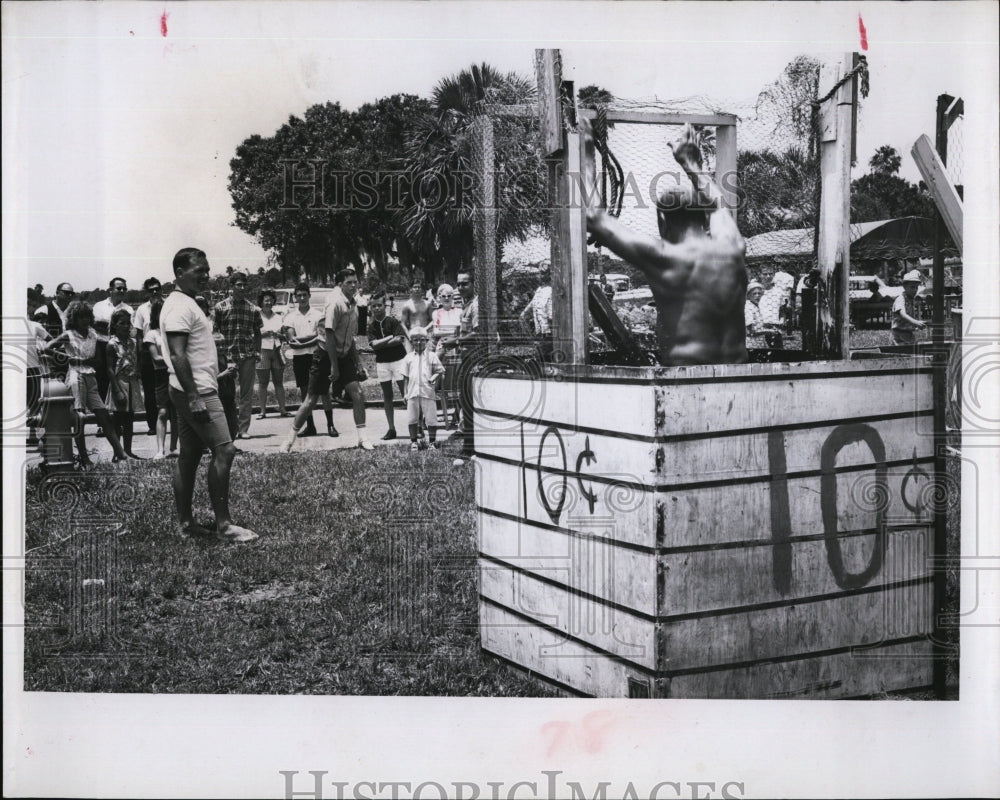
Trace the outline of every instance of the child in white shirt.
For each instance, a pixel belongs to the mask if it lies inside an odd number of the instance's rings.
[[[411,440],[411,450],[419,450],[418,438],[420,415],[422,411],[427,428],[431,448],[436,446],[437,418],[437,388],[446,370],[437,355],[428,348],[428,335],[425,327],[413,327],[409,333],[409,338],[414,351],[407,355],[402,364],[402,372],[407,378],[405,397],[407,401],[409,431]]]

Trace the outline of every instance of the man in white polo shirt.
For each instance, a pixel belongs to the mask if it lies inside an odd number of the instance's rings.
[[[160,329],[165,345],[163,356],[168,368],[170,397],[177,411],[180,451],[174,474],[174,492],[182,533],[186,535],[209,535],[213,533],[194,522],[192,507],[194,483],[203,448],[208,447],[213,455],[207,476],[209,494],[215,515],[217,538],[232,543],[249,542],[259,537],[254,532],[233,524],[229,510],[229,491],[231,466],[236,450],[231,439],[223,407],[218,394],[218,357],[211,323],[195,301],[195,296],[208,289],[209,267],[205,253],[195,248],[184,248],[176,254],[173,261],[176,289],[165,299],[160,315]]]
[[[98,360],[96,371],[98,391],[102,399],[107,396],[109,385],[107,370],[107,361],[106,350],[110,332],[110,322],[113,314],[120,309],[128,310],[131,319],[134,310],[125,302],[127,290],[127,284],[124,278],[116,277],[109,282],[109,297],[94,304],[93,308],[94,326],[98,336],[96,355]]]

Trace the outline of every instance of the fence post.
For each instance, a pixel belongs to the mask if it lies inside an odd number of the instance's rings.
[[[850,188],[854,85],[856,77],[844,83],[820,108],[820,153],[821,193],[819,213],[819,237],[817,255],[820,284],[826,290],[819,295],[823,302],[818,310],[819,327],[817,342],[819,353],[829,359],[849,358]],[[821,69],[819,91],[821,97],[833,89],[841,79],[853,69],[856,54],[846,53],[838,65],[824,64]]]
[[[479,329],[490,353],[495,352],[498,328],[497,241],[497,211],[495,199],[495,159],[492,121],[489,116],[483,115],[474,118],[474,170],[478,176],[480,191],[476,204],[474,224],[475,257],[476,267],[474,281],[478,300],[479,318]]]

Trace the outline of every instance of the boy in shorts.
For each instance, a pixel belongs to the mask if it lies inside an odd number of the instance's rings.
[[[437,415],[437,389],[442,377],[445,373],[445,369],[437,355],[427,347],[428,337],[426,329],[422,327],[413,327],[408,334],[413,350],[403,361],[402,372],[407,378],[405,396],[407,400],[408,424],[411,442],[411,450],[415,451],[419,449],[418,435],[421,412],[428,430],[430,446],[436,449]]]
[[[375,353],[377,378],[382,390],[384,401],[384,408],[389,428],[382,440],[394,440],[397,436],[394,423],[393,390],[393,380],[397,383],[401,396],[405,397],[403,363],[407,355],[404,343],[407,339],[405,331],[399,321],[386,315],[386,296],[384,292],[372,296],[369,301],[369,309],[372,315],[368,329],[369,343]]]

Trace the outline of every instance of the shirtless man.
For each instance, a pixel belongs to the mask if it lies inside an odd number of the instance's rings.
[[[425,296],[425,285],[417,279],[411,286],[410,297],[402,306],[400,312],[400,320],[403,326],[404,330],[408,331],[415,327],[423,327],[429,330],[432,322],[432,309]]]
[[[712,177],[702,173],[702,161],[696,133],[687,123],[677,141],[670,145],[675,159],[690,179],[692,186],[682,185],[663,191],[657,202],[660,239],[634,232],[600,207],[587,207],[587,229],[599,245],[605,246],[620,257],[642,270],[648,279],[658,310],[656,330],[660,363],[666,366],[729,363],[741,363],[747,360],[744,313],[747,278],[744,265],[745,244],[731,212],[722,205],[722,192]],[[596,197],[593,137],[588,120],[582,120],[587,152],[584,178],[587,197]]]

